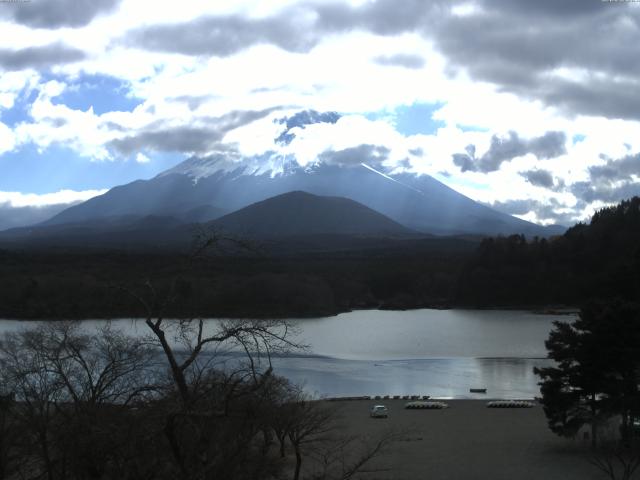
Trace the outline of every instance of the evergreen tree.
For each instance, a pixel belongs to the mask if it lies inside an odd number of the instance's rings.
[[[621,430],[623,438],[628,439],[634,419],[639,411],[638,385],[640,368],[640,305],[632,303],[615,301],[608,303],[592,303],[582,309],[579,318],[571,323],[557,322],[546,343],[550,358],[556,362],[555,366],[534,369],[541,378],[540,384],[544,409],[551,430],[561,436],[574,436],[583,425],[591,425],[592,445],[596,446],[598,425],[610,416],[619,415],[622,421]]]

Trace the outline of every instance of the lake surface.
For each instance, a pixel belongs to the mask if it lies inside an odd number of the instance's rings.
[[[310,345],[310,350],[315,354],[345,359],[369,360],[414,359],[460,357],[497,357],[542,358],[547,357],[544,344],[554,320],[566,321],[571,317],[556,315],[540,315],[525,311],[483,310],[441,310],[423,309],[406,311],[388,311],[370,310],[356,311],[320,319],[298,320],[297,324],[302,331],[299,337]]]
[[[525,311],[475,310],[438,310],[424,309],[408,311],[355,311],[332,317],[291,321],[298,326],[296,340],[309,346],[305,352],[274,359],[275,372],[303,385],[306,390],[318,396],[395,395],[430,395],[434,397],[473,398],[531,398],[540,394],[532,367],[549,365],[544,344],[554,321],[571,321],[574,317],[565,315],[541,315]],[[141,320],[118,320],[111,323],[133,335],[146,334],[146,327]],[[30,326],[23,322],[0,320],[0,332],[13,331]],[[82,323],[88,329],[101,325],[104,321],[88,320]],[[487,388],[487,395],[469,393],[469,388]],[[209,327],[215,328],[217,320],[210,320]]]
[[[574,317],[565,315],[542,315],[524,311],[484,310],[425,310],[406,311],[355,311],[333,317],[297,321],[301,340],[309,344],[309,351],[318,356],[278,359],[274,362],[276,370],[295,381],[304,384],[307,391],[326,396],[389,395],[430,395],[434,397],[469,398],[532,398],[539,395],[538,378],[533,372],[533,367],[550,365],[544,344],[554,321],[571,321]],[[487,388],[487,395],[470,393],[469,388]]]

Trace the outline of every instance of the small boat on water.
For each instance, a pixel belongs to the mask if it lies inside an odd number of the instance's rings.
[[[470,392],[473,393],[486,393],[487,391],[487,389],[485,388],[470,388]]]

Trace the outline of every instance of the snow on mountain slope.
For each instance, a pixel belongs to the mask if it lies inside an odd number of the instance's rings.
[[[282,173],[275,174],[271,171],[258,172],[250,165],[233,164],[223,158],[192,159],[150,180],[142,180],[114,188],[108,192],[62,212],[47,223],[60,223],[75,222],[98,217],[129,214],[144,215],[172,215],[178,218],[197,207],[210,206],[217,212],[232,212],[256,202],[291,191],[302,190],[316,195],[345,197],[363,204],[409,228],[427,233],[442,234],[472,233],[477,234],[500,234],[523,233],[527,235],[547,235],[548,231],[543,227],[497,212],[462,195],[427,175],[417,177],[409,174],[396,175],[382,172],[367,165],[341,166],[318,163],[312,167],[294,167]]]

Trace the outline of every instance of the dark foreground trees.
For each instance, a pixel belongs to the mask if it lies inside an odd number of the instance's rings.
[[[593,302],[581,310],[579,318],[571,323],[557,322],[546,343],[550,358],[556,362],[556,366],[536,369],[536,373],[541,377],[542,402],[551,430],[562,436],[574,436],[585,424],[590,426],[592,443],[595,448],[598,442],[598,433],[601,428],[609,428],[612,424],[619,425],[619,434],[622,441],[627,444],[631,443],[634,421],[640,417],[640,396],[638,390],[640,379],[640,305],[619,300],[606,303]]]
[[[14,460],[6,467],[24,478],[100,478],[108,472],[117,470],[127,456],[127,438],[134,406],[145,399],[153,387],[154,373],[150,368],[151,350],[141,341],[132,339],[107,326],[90,335],[81,331],[77,325],[66,323],[44,325],[34,329],[7,335],[0,345],[0,370],[3,389],[10,392],[15,398],[10,411],[5,417],[5,427],[12,431],[11,441],[3,445],[7,456]],[[15,478],[8,474],[4,478]]]
[[[165,348],[157,337],[129,337],[112,326],[90,331],[75,323],[49,323],[5,336],[0,345],[0,380],[4,396],[0,396],[0,479],[239,479],[304,478],[348,479],[370,462],[393,437],[392,435],[361,444],[336,431],[336,413],[323,403],[311,401],[264,364],[265,348],[272,352],[287,335],[275,325],[240,322],[235,326],[220,322],[208,331],[205,322],[170,322],[154,318],[168,343]]]
[[[336,432],[336,414],[322,403],[310,401],[296,388],[272,372],[271,357],[301,347],[293,339],[289,323],[279,320],[236,320],[204,321],[199,301],[185,280],[177,278],[159,288],[150,280],[138,288],[116,287],[121,296],[133,299],[143,313],[142,332],[133,338],[108,325],[95,331],[82,328],[81,324],[65,322],[48,323],[6,336],[0,343],[0,386],[9,395],[6,407],[0,402],[0,478],[42,479],[168,479],[201,480],[208,479],[242,480],[286,478],[311,478],[331,480],[352,478],[394,437],[388,434],[376,442],[357,444]],[[230,240],[210,234],[197,243],[187,264],[210,265],[206,252]],[[178,304],[184,314],[180,320],[167,320]],[[244,247],[237,240],[230,241],[233,248]]]

